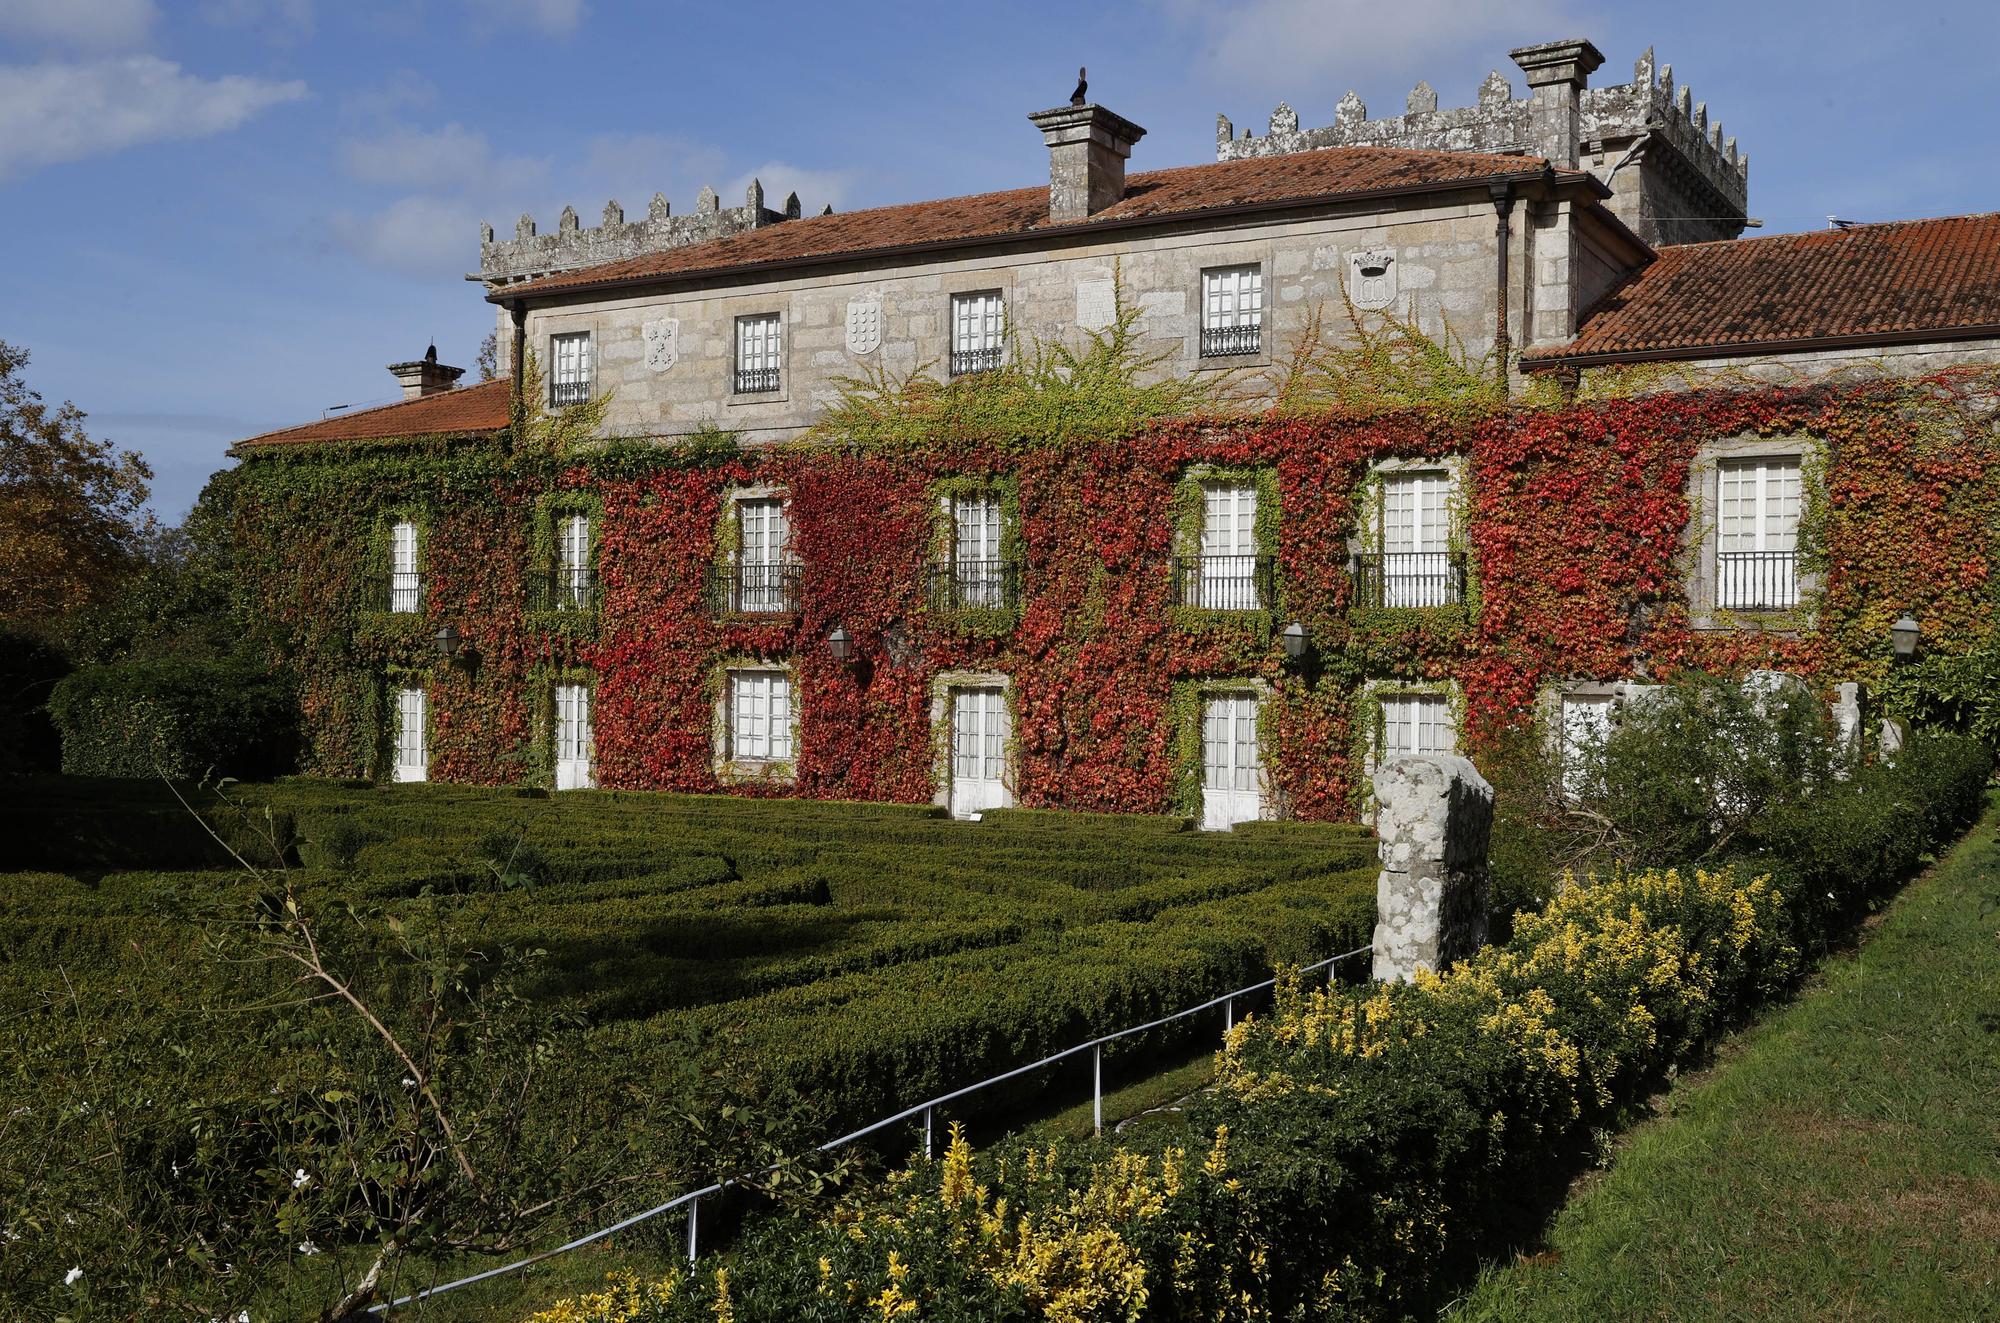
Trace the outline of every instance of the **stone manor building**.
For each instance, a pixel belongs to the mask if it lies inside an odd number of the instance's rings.
[[[609,393],[605,435],[660,441],[720,427],[753,448],[802,435],[847,379],[872,371],[960,376],[994,369],[1026,338],[1075,340],[1129,308],[1160,372],[1194,374],[1273,366],[1312,324],[1385,314],[1457,340],[1508,378],[1634,363],[1677,363],[1685,380],[1853,369],[1910,373],[2000,360],[2000,215],[1952,217],[1748,238],[1749,157],[1650,50],[1621,82],[1595,81],[1604,58],[1589,41],[1557,41],[1511,51],[1515,77],[1492,72],[1467,106],[1440,108],[1439,94],[1420,82],[1399,113],[1376,116],[1350,91],[1318,128],[1281,103],[1260,135],[1219,117],[1212,163],[1143,170],[1145,129],[1085,98],[1026,116],[1048,148],[1047,182],[964,197],[807,216],[796,195],[771,208],[758,184],[733,208],[706,189],[687,215],[656,194],[642,218],[608,202],[594,227],[566,207],[551,233],[523,215],[508,238],[482,227],[478,279],[496,318],[499,379],[468,387],[434,358],[392,365],[405,401],[243,440],[233,452],[249,460],[295,446],[501,432],[531,354],[551,408]],[[1689,590],[1701,620],[1791,607],[1805,586],[1795,561],[1802,458],[1797,445],[1760,441],[1715,449],[1697,469],[1706,508],[1722,511]],[[1387,475],[1386,515],[1373,546],[1373,592],[1381,605],[1429,606],[1459,591],[1443,540],[1460,470],[1443,455]],[[1190,600],[1203,608],[1258,601],[1249,488],[1211,491]],[[717,768],[780,764],[791,694],[780,667],[730,681],[716,708]],[[736,494],[740,572],[729,608],[749,613],[786,606],[784,496],[753,490]],[[1447,704],[1419,693],[1392,699],[1377,752],[1452,752]],[[997,561],[999,513],[977,503],[953,514],[968,595],[1002,592],[981,567]],[[590,784],[588,691],[569,685],[559,697],[558,784]],[[982,682],[940,696],[956,738],[1003,719],[999,685]],[[399,694],[396,776],[424,776],[423,692]],[[1241,778],[1216,788],[1211,826],[1269,811]],[[1002,774],[939,795],[965,811],[1011,802]],[[414,610],[419,529],[398,527],[389,555]],[[1225,745],[1243,690],[1208,715]],[[1604,689],[1575,695],[1576,723],[1589,724]],[[565,527],[580,569],[592,530]]]

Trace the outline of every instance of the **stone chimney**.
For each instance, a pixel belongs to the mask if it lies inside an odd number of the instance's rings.
[[[403,389],[405,399],[419,398],[452,389],[466,369],[439,364],[435,344],[428,347],[425,357],[419,360],[390,364],[387,368],[397,379]]]
[[[1030,114],[1029,119],[1041,130],[1050,152],[1050,220],[1059,223],[1079,222],[1122,199],[1124,194],[1126,162],[1134,145],[1143,137],[1146,130],[1096,104],[1073,104]]]
[[[1581,131],[1580,101],[1590,74],[1603,63],[1603,55],[1588,39],[1546,43],[1510,50],[1510,58],[1524,71],[1530,91],[1529,123],[1530,141],[1522,145],[1545,157],[1558,167],[1575,168],[1579,162]]]

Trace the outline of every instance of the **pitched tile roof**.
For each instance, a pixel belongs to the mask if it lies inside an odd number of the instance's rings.
[[[1662,357],[1722,357],[1810,347],[1813,342],[1868,343],[1972,335],[1986,329],[2000,336],[2000,212],[1665,247],[1654,261],[1591,310],[1574,342],[1523,355],[1523,366],[1540,367]]]
[[[481,434],[499,431],[509,424],[509,381],[504,378],[469,386],[327,418],[300,426],[265,433],[235,443],[231,450],[303,443],[350,441],[439,434]]]
[[[1077,224],[1059,225],[1049,220],[1047,187],[1033,187],[788,221],[722,238],[579,269],[497,289],[488,298],[497,301],[604,284],[683,276],[908,247],[1032,235],[1038,231],[1080,230],[1240,206],[1436,190],[1537,175],[1548,166],[1542,157],[1373,147],[1341,147],[1146,172],[1128,175],[1124,198]],[[1563,181],[1595,181],[1585,172],[1559,171]]]

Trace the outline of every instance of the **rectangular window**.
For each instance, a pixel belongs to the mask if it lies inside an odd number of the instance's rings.
[[[422,688],[401,688],[395,691],[397,720],[395,736],[394,779],[399,782],[421,782],[427,780],[427,725],[426,696]]]
[[[1598,778],[1598,763],[1605,741],[1610,734],[1613,698],[1608,694],[1564,694],[1560,700],[1560,739],[1559,752],[1561,783],[1566,795],[1575,800],[1589,792]]]
[[[1201,339],[1201,357],[1224,357],[1254,355],[1260,353],[1263,304],[1261,267],[1257,264],[1203,271]]]
[[[773,313],[736,318],[736,360],[735,393],[750,394],[777,391],[781,385],[780,315]]]
[[[1398,757],[1448,755],[1456,751],[1456,736],[1448,699],[1442,694],[1404,694],[1384,697],[1381,701],[1381,727],[1377,761],[1385,762]]]
[[[1268,571],[1267,559],[1259,554],[1256,530],[1258,511],[1256,487],[1244,484],[1208,483],[1202,486],[1203,507],[1199,555],[1192,564],[1181,565],[1180,602],[1212,610],[1257,610],[1265,605]]]
[[[571,515],[563,518],[559,524],[560,538],[556,602],[559,608],[571,610],[588,609],[595,601],[593,575],[589,557],[590,537],[590,521],[585,515]]]
[[[739,671],[730,673],[730,728],[732,761],[788,761],[792,756],[792,712],[790,675],[779,671]]]
[[[950,354],[950,372],[953,377],[1000,367],[1004,348],[1004,305],[1002,295],[997,291],[955,295],[951,299],[952,335]]]
[[[743,612],[783,612],[792,608],[790,588],[793,569],[789,562],[789,526],[784,502],[779,497],[738,500],[737,600],[734,609]]]
[[[1452,479],[1448,469],[1393,472],[1383,478],[1379,554],[1372,566],[1364,566],[1363,598],[1366,604],[1390,607],[1431,607],[1456,602],[1462,595],[1456,563],[1450,551],[1450,514]]]
[[[1798,535],[1802,506],[1801,462],[1797,455],[1718,463],[1718,481],[1716,606],[1725,610],[1790,609],[1798,604]]]
[[[552,335],[550,346],[550,403],[553,408],[585,402],[590,398],[592,378],[591,335],[587,332]]]
[[[1261,766],[1258,738],[1258,699],[1252,694],[1231,694],[1211,697],[1205,703],[1203,741],[1204,767],[1204,788],[1211,791],[1253,792],[1258,790]]]
[[[990,493],[954,496],[950,503],[953,538],[951,574],[952,597],[950,605],[964,607],[1000,607],[1006,605],[1006,568],[1001,551],[1001,507],[998,497]]]
[[[401,613],[411,613],[420,610],[422,584],[418,558],[418,533],[415,523],[401,520],[393,525],[391,532],[391,559],[389,593],[390,611]]]
[[[593,786],[594,741],[592,732],[589,688],[581,684],[558,684],[555,689],[556,722],[555,727],[556,789],[579,789]]]

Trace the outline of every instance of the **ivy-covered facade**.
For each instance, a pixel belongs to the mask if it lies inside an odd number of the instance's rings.
[[[1781,388],[1681,391],[1542,409],[1161,420],[1096,440],[731,446],[446,435],[254,451],[228,476],[257,609],[279,621],[304,707],[305,771],[335,777],[387,777],[396,740],[396,689],[424,690],[429,776],[446,781],[554,786],[557,685],[587,687],[591,774],[597,786],[922,802],[941,795],[954,763],[940,676],[1003,680],[1008,802],[1103,811],[1201,813],[1203,791],[1250,759],[1258,815],[1338,819],[1356,811],[1366,770],[1414,694],[1440,702],[1408,717],[1473,754],[1503,731],[1532,721],[1551,687],[1765,666],[1876,686],[1892,669],[1889,625],[1909,613],[1932,651],[1968,651],[1993,631],[2000,492],[1987,376]],[[1700,561],[1720,512],[1703,507],[1702,458],[1754,439],[1795,443],[1802,491],[1794,524],[1798,600],[1778,611],[1718,612]],[[1385,588],[1379,578],[1385,479],[1401,471],[1443,478],[1438,555],[1464,567],[1450,590]],[[728,504],[747,491],[781,505],[788,592],[748,610],[715,594],[718,572],[743,563]],[[748,773],[730,754],[732,672],[782,673],[786,724],[783,764]],[[1005,595],[951,595],[956,502],[991,500],[999,534],[980,554],[1009,565]],[[385,610],[391,528],[416,520],[423,568],[419,610]],[[588,595],[552,602],[546,586],[564,572],[562,520],[584,518]],[[1255,748],[1218,751],[1212,700],[1250,699]],[[1247,558],[1256,570],[1202,581],[1210,555]],[[1217,510],[1241,526],[1216,542]]]

